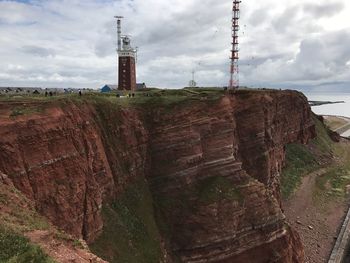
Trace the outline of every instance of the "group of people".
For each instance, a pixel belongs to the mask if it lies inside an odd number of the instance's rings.
[[[131,98],[132,96],[134,98],[135,97],[135,93],[130,93],[132,94],[128,94],[127,97]],[[116,96],[118,98],[120,98],[121,97],[119,93],[117,93]]]
[[[45,97],[51,96],[49,97],[51,97],[57,94],[56,92],[48,91],[50,92],[46,91],[45,92]],[[79,96],[82,96],[82,93],[80,89],[78,92]]]

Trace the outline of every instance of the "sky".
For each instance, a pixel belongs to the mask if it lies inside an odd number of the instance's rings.
[[[147,86],[163,88],[181,88],[188,85],[191,75],[191,70],[195,70],[195,79],[199,86],[227,86],[229,79],[229,60],[231,45],[231,16],[232,2],[223,0],[45,0],[0,1],[0,86],[29,86],[52,87],[98,88],[106,84],[117,83],[116,28],[115,14],[125,16],[123,23],[123,33],[132,36],[132,45],[138,47],[137,76],[138,82],[145,82]],[[350,91],[350,2],[345,0],[263,0],[242,0],[241,6],[240,57],[240,77],[241,85],[252,87],[294,88],[309,91]]]

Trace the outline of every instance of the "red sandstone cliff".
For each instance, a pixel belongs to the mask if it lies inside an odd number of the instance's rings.
[[[37,210],[59,227],[74,235],[82,237],[91,242],[101,233],[103,225],[101,214],[102,205],[118,198],[128,184],[137,178],[146,177],[153,195],[157,221],[167,226],[167,230],[160,229],[168,252],[184,262],[303,262],[303,249],[298,235],[287,226],[280,206],[279,175],[284,162],[284,147],[286,143],[297,142],[306,143],[315,133],[310,110],[305,97],[296,92],[279,92],[275,91],[247,92],[243,91],[234,96],[226,96],[217,101],[195,101],[191,104],[176,106],[172,109],[154,106],[148,110],[138,107],[115,108],[107,103],[103,105],[86,102],[79,105],[72,103],[48,105],[28,104],[28,108],[44,107],[42,111],[9,119],[12,109],[19,106],[12,103],[0,103],[0,172],[7,174],[17,188],[35,202]]]

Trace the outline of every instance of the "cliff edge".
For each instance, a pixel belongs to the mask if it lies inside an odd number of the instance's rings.
[[[17,189],[35,203],[36,210],[58,227],[72,235],[86,240],[97,255],[111,262],[303,262],[303,248],[298,234],[287,225],[281,204],[280,185],[280,174],[285,161],[285,145],[293,142],[306,143],[315,136],[315,128],[307,100],[302,94],[292,91],[265,91],[243,90],[232,95],[217,91],[205,91],[194,94],[184,91],[154,92],[152,98],[139,93],[135,99],[123,99],[93,95],[81,98],[75,97],[53,100],[0,101],[0,172],[6,175]]]

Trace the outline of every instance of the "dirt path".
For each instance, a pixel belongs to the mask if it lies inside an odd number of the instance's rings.
[[[306,258],[305,257],[306,263],[318,263],[327,262],[335,241],[337,234],[347,210],[347,208],[344,202],[336,201],[330,201],[326,203],[319,203],[314,200],[313,192],[316,182],[316,178],[327,171],[326,167],[321,169],[316,171],[303,178],[301,185],[295,194],[288,200],[283,203],[284,210],[288,221],[293,228],[297,230],[301,237],[304,246]]]

